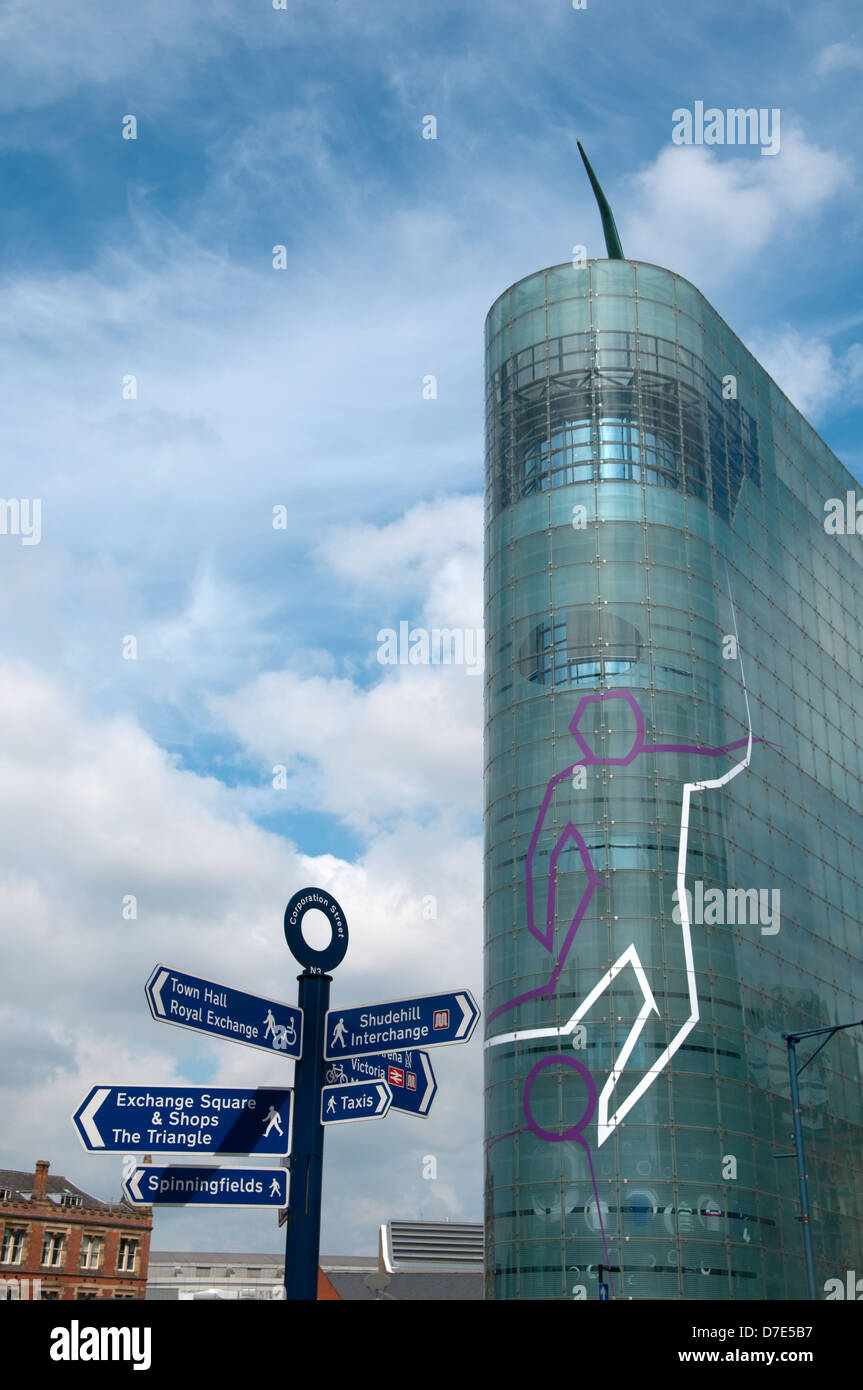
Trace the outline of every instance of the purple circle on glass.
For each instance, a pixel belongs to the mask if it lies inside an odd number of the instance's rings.
[[[553,1054],[543,1059],[534,1066],[526,1078],[523,1095],[523,1109],[528,1126],[537,1137],[549,1142],[573,1141],[586,1144],[582,1131],[592,1118],[596,1103],[596,1087],[592,1075],[586,1067],[575,1058],[561,1054]],[[529,1100],[530,1091],[534,1080],[539,1072],[549,1067],[559,1065],[570,1067],[578,1072],[585,1081],[588,1092],[588,1102],[586,1110],[578,1123],[559,1134],[544,1129],[537,1124],[530,1109]]]

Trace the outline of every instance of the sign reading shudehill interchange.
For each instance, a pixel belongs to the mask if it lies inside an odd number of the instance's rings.
[[[289,1190],[288,1171],[283,1168],[222,1168],[218,1167],[139,1165],[122,1181],[123,1193],[131,1205],[191,1205],[214,1206],[283,1207],[287,1205]]]
[[[331,1010],[327,1012],[324,1056],[329,1061],[336,1061],[344,1057],[361,1056],[414,1046],[424,1047],[467,1042],[476,1026],[480,1013],[470,991],[463,991],[363,1006],[346,1010]]]
[[[286,1156],[291,1152],[292,1093],[289,1089],[259,1088],[255,1089],[213,1088],[184,1086],[94,1086],[72,1118],[84,1147],[92,1152],[124,1153],[130,1150],[208,1152],[212,1154]]]
[[[294,1059],[300,1059],[302,1046],[302,1011],[297,1007],[255,995],[165,966],[161,964],[156,966],[147,983],[145,991],[152,1016],[158,1021],[240,1042],[270,1052],[274,1050]]]

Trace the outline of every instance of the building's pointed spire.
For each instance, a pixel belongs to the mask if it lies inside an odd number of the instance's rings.
[[[607,199],[596,177],[580,141],[576,141],[599,207],[607,252],[608,259],[625,259],[616,225]]]

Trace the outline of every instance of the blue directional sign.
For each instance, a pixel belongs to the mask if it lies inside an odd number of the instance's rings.
[[[328,1084],[345,1084],[379,1077],[386,1081],[392,1092],[391,1109],[426,1117],[438,1088],[428,1054],[420,1050],[407,1050],[356,1058],[347,1058],[343,1061],[328,1063],[324,1080]]]
[[[369,1119],[383,1118],[391,1107],[392,1095],[389,1085],[384,1080],[371,1080],[347,1084],[323,1086],[321,1093],[321,1124],[341,1123]]]
[[[285,1207],[288,1201],[289,1189],[289,1174],[285,1168],[262,1168],[208,1167],[185,1165],[140,1165],[135,1167],[122,1184],[123,1192],[128,1202],[134,1206],[186,1205],[264,1207]]]
[[[395,1048],[427,1047],[468,1041],[481,1014],[470,992],[462,991],[362,1006],[346,1010],[331,1010],[327,1012],[324,1056],[329,1061],[337,1061],[344,1057],[370,1055]]]
[[[275,1051],[294,1059],[300,1059],[302,1042],[302,1011],[294,1006],[251,994],[161,965],[156,966],[144,988],[152,1016],[158,1021],[243,1043],[270,1052]]]
[[[291,1152],[292,1092],[284,1088],[248,1089],[171,1085],[163,1086],[94,1086],[72,1118],[84,1147],[92,1152],[115,1153],[132,1150],[209,1152],[213,1154],[285,1156]]]

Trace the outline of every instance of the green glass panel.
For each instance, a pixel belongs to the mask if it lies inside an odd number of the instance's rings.
[[[606,295],[631,297],[635,292],[635,267],[626,261],[608,261],[590,262],[590,272],[591,290],[594,295]]]
[[[621,296],[603,295],[592,298],[592,310],[594,327],[602,332],[636,331],[636,304],[634,298],[625,298]]]
[[[526,348],[543,342],[546,337],[546,312],[544,307],[540,309],[535,309],[513,320],[512,331],[511,352],[515,354]]]
[[[658,267],[638,263],[636,267],[637,279],[637,288],[639,296],[673,306],[676,301],[676,277],[669,272]]]

